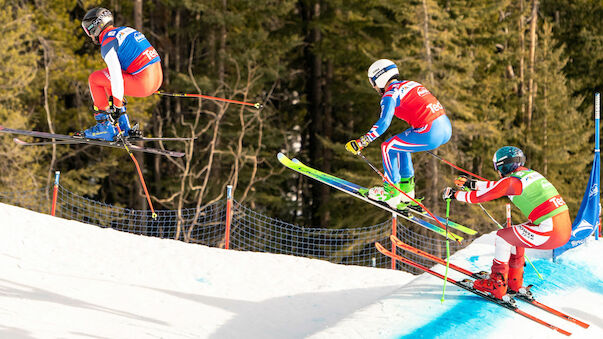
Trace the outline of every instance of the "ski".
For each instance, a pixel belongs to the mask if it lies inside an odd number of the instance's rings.
[[[320,182],[372,204],[397,215],[409,221],[426,228],[445,237],[448,233],[448,238],[461,243],[464,238],[450,232],[446,233],[446,230],[438,226],[432,224],[422,219],[418,218],[399,210],[391,208],[385,203],[369,199],[358,193],[357,188],[359,186],[343,181],[328,180],[329,178],[316,175],[315,172],[323,173],[316,170],[312,172],[310,167],[303,165],[300,161],[295,162],[290,159],[281,153],[278,153],[278,160],[285,166],[299,173],[314,179]]]
[[[14,129],[8,128],[0,125],[0,133],[16,134],[48,139],[55,139],[59,141],[51,141],[43,142],[42,144],[25,142],[17,138],[12,139],[14,142],[21,146],[49,145],[52,144],[87,144],[125,149],[126,145],[130,150],[174,157],[181,157],[185,155],[185,153],[174,151],[158,149],[135,145],[128,143],[125,145],[120,141],[116,141],[112,142],[94,139],[78,138],[72,136],[60,134],[56,134],[44,132]]]
[[[366,189],[359,185],[350,182],[335,176],[322,172],[304,164],[299,160],[294,158],[291,161],[302,168],[310,174],[310,176],[318,180],[323,181],[336,182],[359,194],[359,189]],[[467,234],[472,235],[478,234],[476,233],[478,232],[465,226],[450,220],[448,220],[448,226],[455,229]],[[412,207],[408,207],[407,209],[403,210],[404,212],[409,211],[428,218],[434,220],[429,214],[422,211],[417,210]],[[436,215],[436,219],[442,223],[442,224],[446,224],[447,220],[446,219]]]
[[[590,325],[585,323],[566,314],[541,303],[534,299],[529,297],[524,294],[517,293],[513,298],[519,299],[541,309],[580,326],[587,329]],[[408,251],[424,257],[445,266],[446,262],[445,260],[407,244],[402,241],[394,235],[390,235],[390,239],[396,246]],[[480,279],[485,278],[481,273],[475,273],[450,263],[449,264],[449,268],[476,279]]]
[[[451,278],[445,276],[407,258],[397,255],[383,247],[379,242],[375,242],[375,246],[379,252],[393,259],[397,260],[410,266],[414,267],[439,278],[447,281],[459,287],[477,295],[485,299],[514,312],[524,317],[549,328],[570,337],[571,333],[547,322],[529,313],[524,311],[517,306],[512,298],[507,301],[495,298],[488,294],[481,291],[477,290],[472,287],[472,282],[469,278],[463,281],[457,281]]]
[[[81,139],[82,138],[73,138],[76,140],[59,140],[51,141],[31,142],[27,142],[22,140],[18,138],[14,138],[15,143],[20,145],[31,146],[39,146],[57,144],[79,144]],[[130,144],[134,142],[164,141],[191,141],[196,139],[190,138],[183,138],[173,137],[161,138],[157,137],[157,138],[153,137],[131,138],[126,137],[126,141]]]

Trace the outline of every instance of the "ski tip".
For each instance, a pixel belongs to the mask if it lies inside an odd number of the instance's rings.
[[[281,152],[280,151],[277,155],[277,159],[280,161],[282,160],[280,159],[288,158]]]
[[[18,145],[23,145],[26,143],[18,138],[13,138],[13,141]]]

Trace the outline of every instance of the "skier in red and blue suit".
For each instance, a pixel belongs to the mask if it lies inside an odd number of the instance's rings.
[[[407,122],[411,127],[403,132],[394,136],[381,144],[384,171],[387,179],[384,183],[383,187],[379,186],[359,192],[372,199],[386,202],[391,208],[404,209],[411,200],[397,190],[399,189],[415,199],[414,170],[411,157],[411,153],[436,149],[449,141],[452,131],[451,124],[442,105],[426,88],[416,81],[399,81],[398,67],[391,61],[384,58],[373,63],[368,70],[368,75],[371,85],[383,96],[380,103],[381,109],[380,118],[367,133],[356,140],[349,141],[346,145],[346,149],[352,153],[357,154],[370,143],[376,139],[388,129],[394,116]],[[397,187],[392,187],[391,182]]]
[[[101,46],[101,54],[108,68],[93,72],[89,78],[89,86],[95,109],[95,118],[97,125],[75,135],[92,139],[113,140],[118,132],[111,120],[116,119],[125,136],[136,137],[140,136],[140,131],[136,128],[132,129],[128,116],[125,112],[125,95],[136,97],[144,97],[152,95],[162,84],[163,77],[159,54],[141,32],[129,27],[113,27],[113,14],[107,9],[99,7],[88,11],[82,21],[82,26],[87,35],[92,39],[94,43]],[[108,100],[112,96],[112,103]]]

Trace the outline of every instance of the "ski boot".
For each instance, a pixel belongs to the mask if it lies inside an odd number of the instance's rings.
[[[523,276],[525,259],[524,258],[525,248],[519,247],[515,247],[515,253],[511,255],[509,262],[508,289],[510,294],[514,295],[518,295],[525,299],[533,300],[534,299],[533,295],[529,289],[533,286],[523,287]]]
[[[509,269],[508,263],[504,263],[500,262],[495,259],[492,266],[492,271],[488,279],[478,279],[473,282],[473,287],[477,290],[487,293],[498,299],[504,300],[504,296],[507,294],[507,281]]]
[[[121,113],[118,118],[117,121],[119,128],[122,132],[124,136],[131,140],[142,139],[142,132],[139,127],[139,123],[134,123],[134,125],[130,125],[129,117],[125,111],[125,107],[123,107]]]
[[[112,122],[111,112],[107,111],[100,111],[95,107],[96,112],[95,112],[94,116],[97,123],[96,125],[90,128],[83,131],[76,132],[72,135],[75,137],[80,138],[94,139],[108,141],[114,141],[115,137],[118,133],[117,129],[115,127]]]
[[[425,213],[422,207],[415,202],[420,202],[425,198],[421,197],[415,197],[415,187],[414,176],[409,178],[402,178],[400,182],[396,186],[406,194],[401,194],[401,202],[395,207],[399,210],[403,210],[408,208],[412,209],[417,212],[421,213]]]

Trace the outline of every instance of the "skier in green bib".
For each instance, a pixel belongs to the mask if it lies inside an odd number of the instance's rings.
[[[499,173],[501,179],[497,181],[479,181],[460,177],[454,182],[458,187],[471,189],[470,191],[456,190],[450,187],[445,188],[443,195],[444,200],[452,198],[469,203],[480,203],[493,200],[502,197],[508,197],[514,205],[518,207],[524,216],[528,218],[528,222],[499,230],[496,235],[495,244],[495,256],[493,261],[491,273],[488,279],[479,279],[474,282],[474,288],[490,293],[495,297],[500,299],[506,294],[529,293],[523,286],[524,248],[545,249],[554,249],[567,243],[571,234],[571,220],[566,204],[554,186],[541,174],[524,166],[526,159],[524,154],[518,147],[506,146],[501,148],[494,154],[493,161],[495,170]]]

